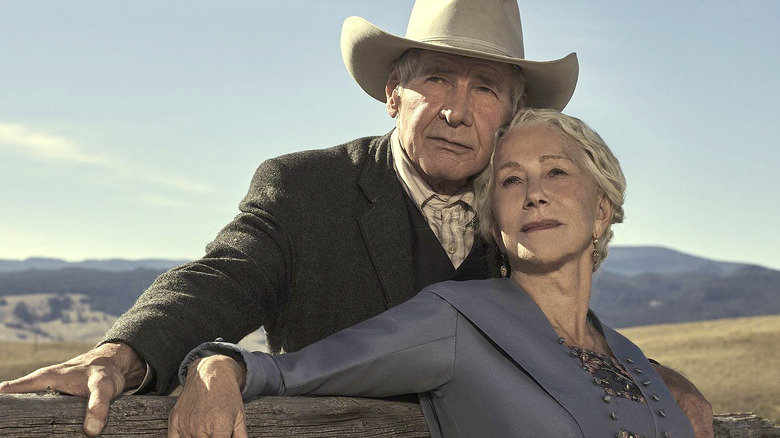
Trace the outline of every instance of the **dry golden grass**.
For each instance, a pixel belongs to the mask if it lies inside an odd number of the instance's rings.
[[[0,381],[11,380],[22,376],[41,367],[61,362],[87,351],[95,344],[77,343],[39,343],[36,349],[33,343],[13,342],[0,342]]]
[[[620,331],[642,348],[646,355],[683,373],[695,384],[713,405],[715,413],[754,412],[778,425],[780,421],[780,315],[759,317],[741,318],[629,328]]]

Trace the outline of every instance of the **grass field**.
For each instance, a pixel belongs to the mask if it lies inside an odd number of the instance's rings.
[[[642,348],[646,355],[683,373],[696,385],[713,405],[715,413],[754,412],[780,426],[780,316],[767,316],[639,327],[619,330]]]
[[[620,330],[640,346],[648,356],[680,371],[693,381],[712,403],[716,413],[754,412],[780,426],[780,316],[729,319],[701,322],[638,327]],[[36,352],[32,343],[0,342],[0,380],[16,378],[42,366],[62,361],[88,350],[93,344],[62,343],[58,344],[39,344]]]

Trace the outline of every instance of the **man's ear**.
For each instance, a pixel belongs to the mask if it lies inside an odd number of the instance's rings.
[[[390,75],[385,87],[386,101],[386,107],[388,114],[391,118],[395,118],[397,116],[399,109],[399,102],[397,90],[400,83],[397,70],[394,65],[391,69]]]

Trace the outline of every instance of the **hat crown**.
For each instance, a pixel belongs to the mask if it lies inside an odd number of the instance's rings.
[[[523,37],[519,10],[516,0],[416,0],[410,17],[405,38],[435,45],[479,51],[496,55],[524,59]]]

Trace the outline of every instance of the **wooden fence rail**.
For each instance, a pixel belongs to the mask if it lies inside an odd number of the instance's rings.
[[[430,438],[419,404],[411,402],[341,397],[266,397],[247,403],[245,408],[249,435],[253,437],[317,437],[328,438],[379,437]],[[82,434],[82,420],[86,404],[83,398],[49,394],[0,395],[0,437],[74,437]],[[108,422],[101,437],[165,437],[167,433],[167,416],[176,401],[175,397],[155,396],[123,396],[112,403]],[[780,429],[752,414],[730,414],[715,416],[715,438],[780,438]]]

